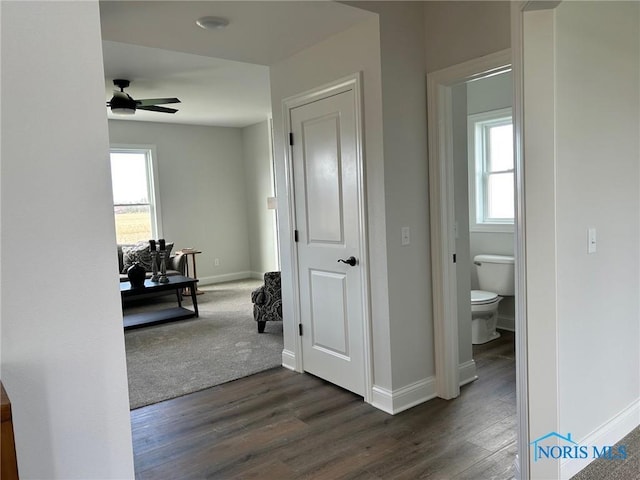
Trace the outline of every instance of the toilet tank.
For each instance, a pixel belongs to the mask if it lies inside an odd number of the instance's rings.
[[[479,286],[481,290],[492,292],[505,296],[513,296],[515,293],[514,256],[494,255],[483,254],[485,255],[478,255],[474,257],[474,262],[478,276]]]

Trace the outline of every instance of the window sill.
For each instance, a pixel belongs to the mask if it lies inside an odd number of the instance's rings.
[[[514,233],[514,224],[477,224],[475,225],[471,225],[469,229],[470,233]]]

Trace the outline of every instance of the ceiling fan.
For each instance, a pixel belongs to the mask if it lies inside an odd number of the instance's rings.
[[[145,110],[173,114],[177,112],[177,109],[159,106],[157,105],[176,103],[180,103],[179,98],[162,98],[134,100],[131,96],[124,92],[125,88],[129,87],[131,81],[123,79],[114,79],[113,84],[120,88],[120,91],[114,91],[114,95],[106,105],[111,109],[112,113],[120,115],[133,115],[136,110]]]

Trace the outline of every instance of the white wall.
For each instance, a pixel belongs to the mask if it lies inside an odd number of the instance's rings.
[[[111,144],[152,144],[156,146],[162,214],[163,235],[167,240],[175,242],[175,248],[193,247],[203,251],[197,257],[197,273],[201,284],[213,283],[248,277],[252,269],[250,261],[248,215],[243,152],[243,129],[130,121],[108,120]],[[219,266],[214,265],[215,258],[219,258]]]
[[[274,197],[274,188],[272,170],[269,123],[265,121],[242,129],[243,154],[245,175],[250,268],[253,275],[261,279],[265,272],[278,270],[276,251],[275,221],[276,211],[267,209],[267,197]]]
[[[640,151],[639,147],[640,117],[640,61],[640,6],[637,2],[623,3],[598,2],[578,3],[566,2],[556,9],[556,81],[557,101],[556,108],[557,252],[560,431],[570,431],[581,440],[635,402],[635,415],[630,418],[634,427],[640,423],[640,346],[639,273],[640,251]],[[586,231],[590,226],[598,229],[598,250],[596,254],[586,255]],[[586,363],[590,375],[583,375]]]
[[[527,223],[527,275],[531,440],[552,430],[570,434],[580,443],[611,445],[640,423],[640,345],[639,266],[640,258],[640,166],[639,128],[640,6],[634,2],[564,2],[552,12],[528,12],[525,17],[525,151]],[[587,462],[570,461],[558,466],[557,462],[531,462],[533,478],[569,478]],[[587,228],[597,227],[597,253],[587,254]]]
[[[98,2],[79,2],[5,2],[1,3],[2,81],[2,228],[2,300],[1,304],[2,380],[11,398],[20,477],[24,479],[121,479],[134,477],[122,320],[113,246],[115,242],[109,167]],[[59,111],[66,92],[71,92],[63,112]]]

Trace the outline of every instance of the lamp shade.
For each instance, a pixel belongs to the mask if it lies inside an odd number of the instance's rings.
[[[114,92],[114,95],[109,102],[110,110],[111,108],[112,113],[120,115],[131,115],[135,113],[136,109],[136,102],[127,94],[123,92]]]

